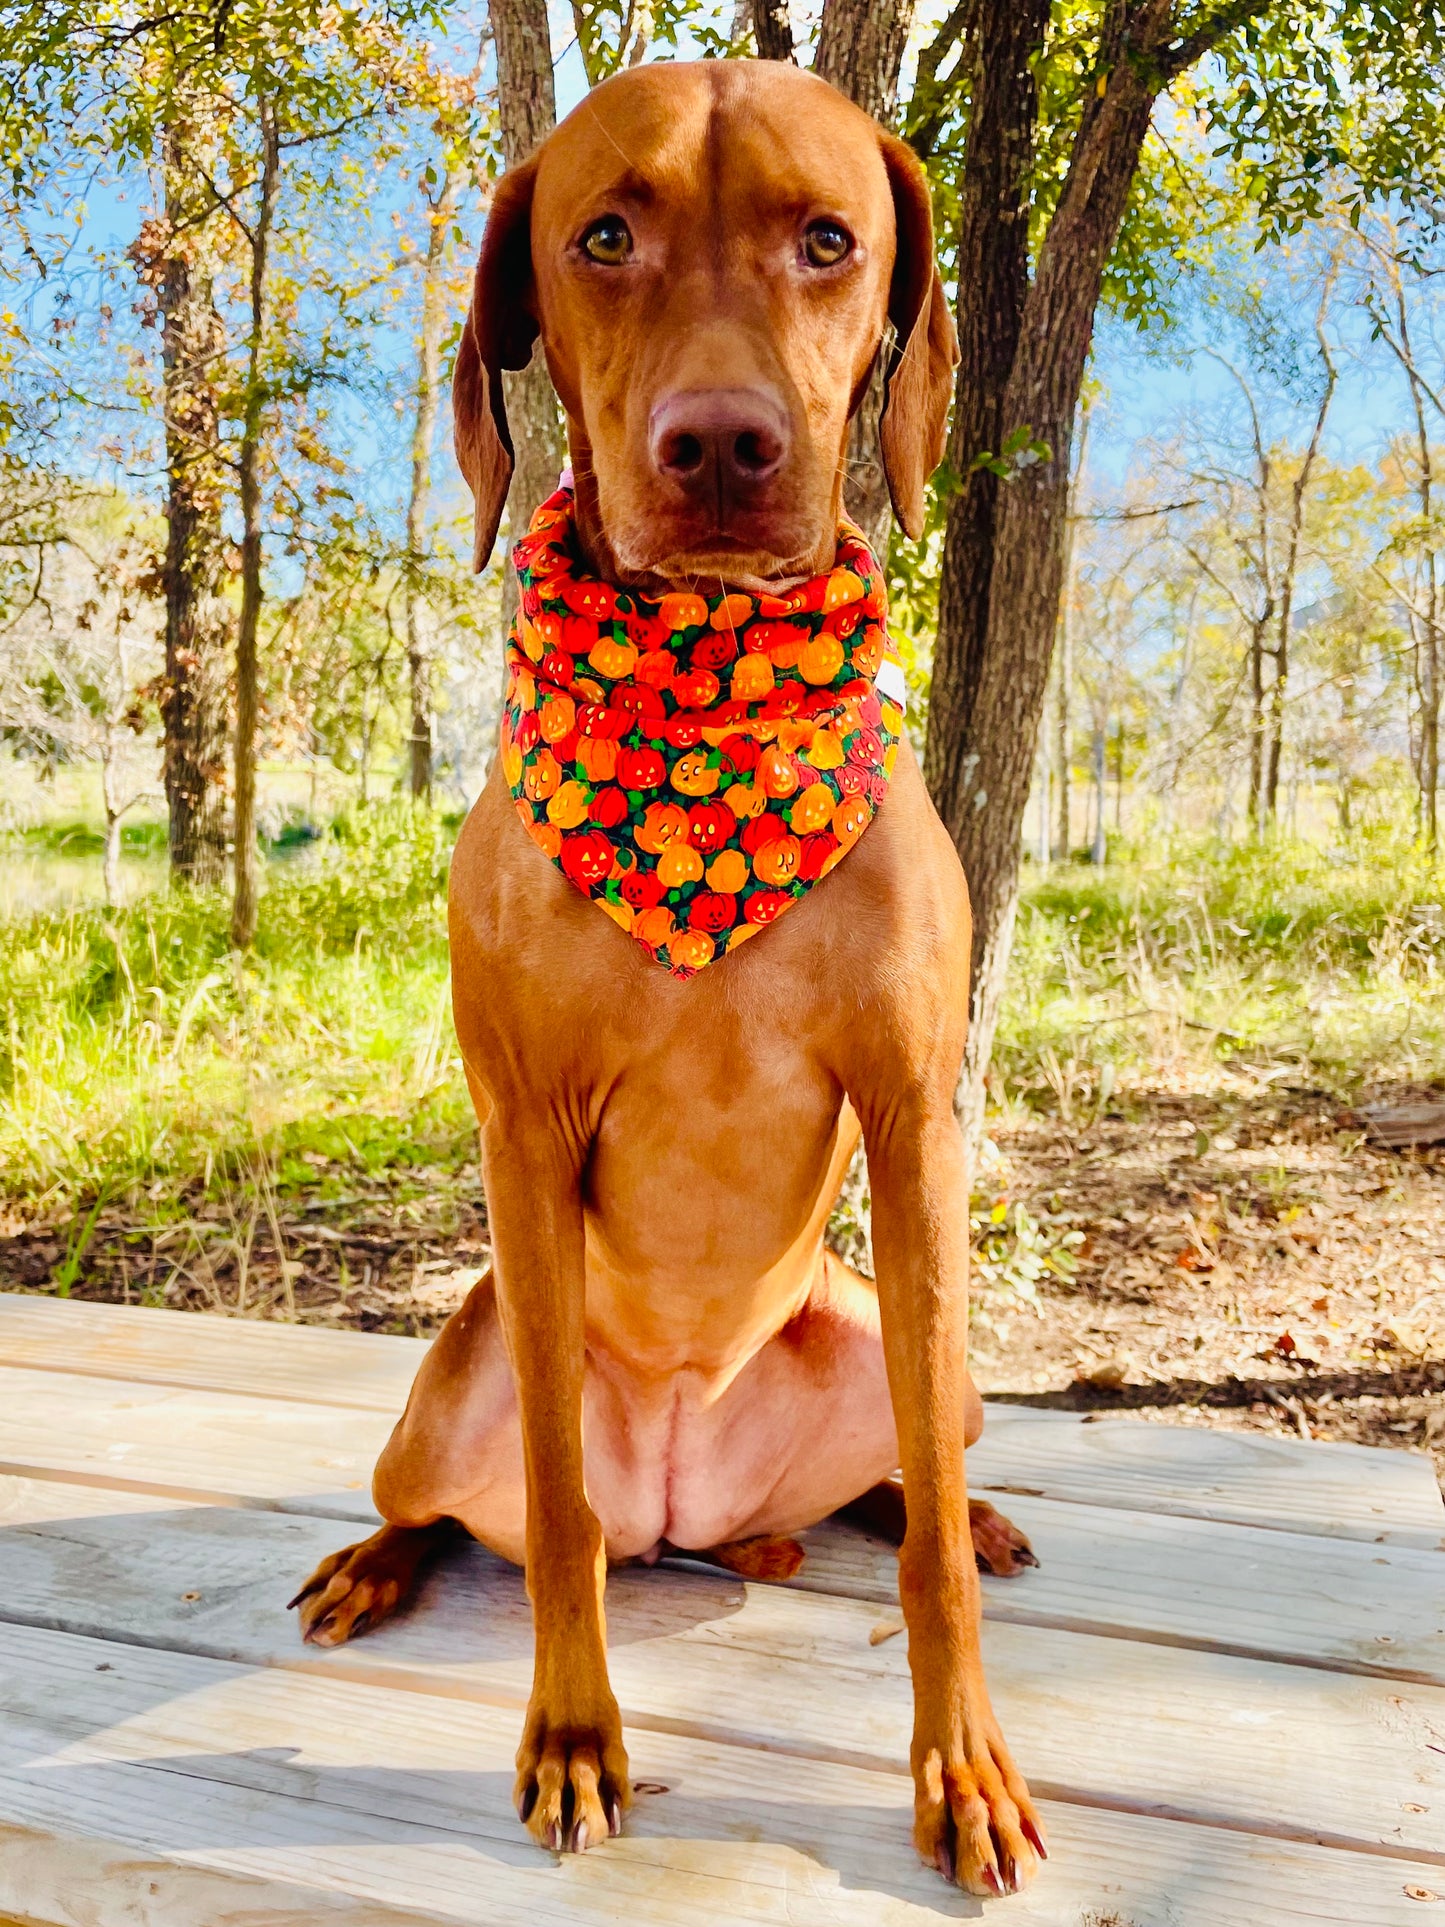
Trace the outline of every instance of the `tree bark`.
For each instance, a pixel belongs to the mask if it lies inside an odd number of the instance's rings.
[[[821,17],[813,70],[882,124],[890,127],[895,120],[902,59],[915,12],[915,0],[827,0]]]
[[[758,57],[767,60],[795,62],[796,58],[788,0],[749,0],[749,16]]]
[[[1422,835],[1432,857],[1438,848],[1439,743],[1441,697],[1439,616],[1440,594],[1435,548],[1427,537],[1421,571],[1424,593],[1423,620],[1412,610],[1411,628],[1416,632],[1416,680],[1420,709],[1419,785]],[[1399,339],[1397,355],[1406,371],[1415,421],[1419,469],[1416,489],[1422,529],[1433,529],[1435,488],[1434,463],[1421,382],[1410,339],[1409,316],[1402,274],[1397,260],[1392,267]]]
[[[1250,700],[1248,821],[1251,835],[1261,833],[1264,826],[1263,802],[1264,786],[1265,700],[1264,671],[1264,622],[1257,620],[1251,625],[1249,647]]]
[[[1324,330],[1325,316],[1333,284],[1333,270],[1327,278],[1316,318],[1316,337],[1326,377],[1310,440],[1301,460],[1291,488],[1289,517],[1280,587],[1278,623],[1273,658],[1273,680],[1270,692],[1268,757],[1265,775],[1264,816],[1270,826],[1276,821],[1289,669],[1294,597],[1307,495],[1337,383],[1337,371]]]
[[[165,672],[161,691],[170,870],[174,881],[210,888],[221,883],[225,867],[230,615],[223,594],[225,571],[222,507],[225,485],[219,429],[220,409],[215,379],[225,345],[224,327],[215,307],[207,231],[197,215],[187,156],[200,136],[194,125],[178,115],[162,135],[166,243],[158,283],[166,455]]]
[[[509,169],[524,163],[553,130],[556,118],[554,76],[546,0],[491,0],[490,8],[497,63],[500,131],[505,164]],[[512,544],[525,532],[538,505],[554,491],[564,455],[559,406],[540,349],[525,370],[504,372],[504,392],[514,451],[514,469],[508,497],[508,565],[503,569],[502,608],[504,626],[509,627],[517,607],[518,591],[514,572],[509,565]]]
[[[813,70],[886,127],[894,124],[902,59],[915,10],[915,0],[825,0]],[[885,564],[892,527],[891,503],[879,445],[879,425],[885,398],[884,365],[882,354],[850,430],[845,458],[844,509],[865,535],[871,549]],[[760,0],[754,7],[755,35],[762,53],[759,19],[769,0]],[[788,51],[764,57],[793,59],[790,27],[787,33]]]
[[[455,215],[464,175],[460,166],[448,160],[437,199],[427,198],[429,229],[423,269],[416,411],[412,445],[412,480],[408,506],[405,614],[411,710],[409,773],[411,795],[418,800],[429,797],[432,777],[432,754],[428,610],[423,583],[427,555],[432,456],[439,402],[441,340],[446,324],[448,303],[445,270],[448,233]]]
[[[972,1010],[957,1107],[969,1143],[981,1136],[987,1075],[1017,908],[1022,823],[1057,622],[1063,571],[1072,434],[1105,266],[1119,229],[1163,71],[1156,57],[1169,30],[1169,0],[1114,1],[1105,17],[1098,65],[1103,89],[1087,95],[1063,190],[1028,288],[1025,221],[1020,198],[1033,139],[1034,84],[1028,61],[1041,39],[1048,13],[1031,0],[1027,6],[987,6],[967,154],[978,170],[970,193],[966,169],[959,271],[962,364],[954,438],[955,470],[969,479],[950,507],[925,768],[935,803],[957,846],[970,887],[974,913]],[[1007,433],[1025,428],[1051,452],[1003,482],[972,465],[980,451],[998,452]]]
[[[1107,716],[1095,720],[1092,745],[1093,789],[1093,830],[1091,848],[1091,863],[1098,868],[1105,863],[1107,851],[1106,813]]]
[[[956,840],[970,746],[969,716],[975,704],[986,626],[999,478],[975,459],[1001,448],[1004,394],[1016,353],[1028,287],[1027,194],[1037,103],[1031,60],[1041,45],[1049,18],[1048,0],[985,0],[980,9],[970,121],[960,193],[957,312],[960,358],[947,461],[961,486],[948,502],[924,772],[932,795]]]
[[[234,876],[231,939],[236,950],[249,949],[255,934],[257,903],[255,797],[258,706],[258,635],[263,596],[263,542],[260,470],[266,403],[264,358],[267,344],[268,297],[267,276],[269,243],[280,177],[279,141],[274,104],[264,93],[258,102],[262,153],[260,196],[254,227],[250,231],[250,324],[243,424],[238,463],[243,532],[241,560],[242,598],[237,640],[235,769]]]

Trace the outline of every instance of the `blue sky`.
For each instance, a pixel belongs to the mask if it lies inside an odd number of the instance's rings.
[[[1089,471],[1093,485],[1107,494],[1119,490],[1138,469],[1148,442],[1172,439],[1193,418],[1216,416],[1233,401],[1232,383],[1219,364],[1198,351],[1198,343],[1229,341],[1230,323],[1206,303],[1169,336],[1144,337],[1120,321],[1102,315],[1097,333],[1093,375],[1099,398],[1091,416]],[[1326,447],[1336,461],[1372,461],[1390,435],[1404,427],[1406,398],[1401,384],[1377,345],[1371,353],[1363,318],[1342,309],[1333,326],[1341,342],[1339,384]],[[368,499],[399,503],[405,483],[407,420],[360,403],[342,404],[361,489]],[[98,185],[92,190],[82,236],[85,247],[117,258],[133,238],[150,190],[139,177],[119,189]],[[1310,333],[1312,300],[1291,288],[1288,265],[1254,257],[1244,273],[1263,276],[1269,300],[1280,315],[1282,329]],[[570,6],[553,2],[559,112],[567,112],[585,94],[585,78],[572,32]],[[410,314],[404,307],[376,339],[375,368],[403,370],[410,361]],[[73,433],[77,457],[95,446],[94,416],[76,410]],[[438,449],[437,481],[444,500],[461,498],[448,453]],[[946,0],[926,0],[909,59],[946,6]],[[134,298],[134,283],[124,265],[109,294],[118,310]],[[379,229],[404,202],[406,190],[399,186],[398,196],[372,210]],[[458,16],[458,65],[468,58],[460,49],[474,46],[473,27]],[[480,209],[474,201],[462,218],[471,241],[480,227]],[[1280,430],[1286,431],[1309,410],[1276,410]],[[732,19],[731,0],[716,10],[719,26]],[[807,12],[798,12],[804,44],[811,29]],[[141,338],[152,353],[156,338]]]

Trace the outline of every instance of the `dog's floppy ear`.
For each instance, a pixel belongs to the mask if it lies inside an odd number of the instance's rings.
[[[498,183],[482,241],[469,311],[464,325],[453,374],[454,443],[459,464],[474,497],[474,570],[483,570],[491,554],[513,470],[514,452],[505,407],[501,370],[524,368],[529,362],[540,327],[532,311],[533,289],[530,243],[530,217],[537,162],[533,159],[506,174]]]
[[[916,540],[924,526],[926,483],[943,456],[954,371],[959,359],[956,331],[934,256],[931,198],[923,165],[904,142],[885,132],[881,146],[893,193],[897,240],[888,311],[897,338],[887,376],[886,399],[880,423],[881,456],[894,510],[907,535]]]

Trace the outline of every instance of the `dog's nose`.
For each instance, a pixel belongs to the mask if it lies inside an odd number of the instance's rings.
[[[788,451],[788,419],[780,402],[765,392],[748,389],[713,389],[676,394],[655,405],[649,421],[649,449],[655,471],[692,492],[724,501],[739,495],[746,496],[773,477],[782,466]]]

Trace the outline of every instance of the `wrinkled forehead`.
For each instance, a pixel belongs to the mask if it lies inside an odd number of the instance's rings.
[[[846,218],[866,247],[893,238],[892,200],[876,127],[868,117],[815,77],[781,63],[712,61],[657,64],[617,76],[587,97],[558,128],[543,150],[533,205],[533,244],[560,245],[600,212],[649,212],[669,227],[694,228],[697,242],[725,243],[728,238],[825,213]]]

